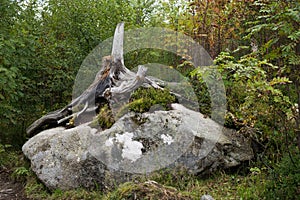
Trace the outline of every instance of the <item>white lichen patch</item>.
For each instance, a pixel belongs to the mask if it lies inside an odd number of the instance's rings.
[[[174,139],[172,138],[173,137],[167,134],[165,135],[166,134],[162,134],[161,136],[161,140],[162,139],[164,144],[168,143],[167,144],[169,145],[174,142]]]
[[[107,146],[111,146],[114,144],[114,140],[117,143],[122,144],[122,157],[131,161],[134,162],[141,157],[142,153],[143,144],[141,142],[135,141],[131,138],[133,138],[133,133],[126,132],[123,134],[116,134],[116,137],[110,138],[107,141],[106,139],[105,145]]]
[[[110,139],[106,140],[105,145],[108,146],[108,147],[113,145],[113,142],[114,138],[108,138]]]

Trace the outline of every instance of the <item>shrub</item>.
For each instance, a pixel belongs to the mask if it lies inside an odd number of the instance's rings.
[[[299,199],[300,193],[300,154],[298,153],[291,156],[287,155],[284,156],[279,164],[275,168],[272,172],[271,174],[272,176],[270,181],[268,181],[266,189],[265,194],[266,199]]]
[[[210,67],[218,70],[221,75],[226,89],[227,111],[227,115],[225,118],[225,125],[235,128],[248,127],[252,129],[257,129],[258,131],[251,136],[260,142],[264,144],[270,141],[269,147],[275,148],[281,152],[281,147],[285,144],[281,142],[286,138],[290,140],[293,136],[291,133],[291,127],[293,127],[289,121],[287,116],[292,114],[292,103],[289,98],[289,97],[284,94],[283,86],[292,83],[287,77],[274,76],[270,76],[265,69],[277,69],[278,67],[270,63],[266,60],[261,60],[253,55],[247,55],[237,59],[227,52],[222,52],[215,60],[215,66]],[[196,75],[200,83],[205,83],[204,80],[210,80],[206,77],[213,76],[213,70],[198,68],[192,72],[192,75]],[[205,88],[203,87],[202,93],[205,92]],[[198,96],[204,100],[206,99],[200,96]],[[286,135],[282,133],[290,133]]]

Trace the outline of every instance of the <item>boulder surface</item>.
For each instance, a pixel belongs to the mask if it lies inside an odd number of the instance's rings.
[[[239,165],[241,162],[249,160],[254,156],[249,141],[241,136],[237,135],[235,131],[225,128],[212,120],[203,116],[201,113],[190,110],[179,104],[172,104],[172,110],[166,111],[157,111],[140,114],[130,112],[117,120],[111,128],[104,130],[93,128],[89,122],[70,129],[59,127],[43,131],[28,140],[24,145],[22,149],[27,158],[31,161],[31,167],[41,181],[51,190],[59,188],[64,190],[82,187],[87,188],[100,187],[104,189],[113,187],[117,184],[156,172],[160,170],[176,170],[184,168],[190,173],[197,174],[212,172],[219,168],[227,168]]]

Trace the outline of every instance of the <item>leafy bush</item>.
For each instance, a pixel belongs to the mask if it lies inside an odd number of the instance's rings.
[[[284,156],[279,164],[275,168],[273,172],[271,173],[272,177],[270,181],[268,181],[265,193],[266,199],[299,199],[300,193],[300,155],[299,153],[290,157],[287,155]]]
[[[265,60],[261,60],[253,56],[249,55],[244,56],[239,59],[235,59],[229,52],[222,52],[215,60],[215,67],[221,73],[226,90],[227,106],[227,113],[225,125],[229,125],[238,128],[245,126],[252,128],[257,128],[262,134],[254,136],[260,139],[260,141],[282,141],[284,138],[284,128],[289,127],[287,116],[291,112],[292,104],[287,96],[281,91],[281,86],[284,85],[290,84],[289,78],[283,77],[270,77],[264,69],[267,68],[278,68]],[[203,84],[203,76],[211,76],[210,72],[205,71],[199,68],[194,71],[193,74],[198,76],[199,82]],[[275,132],[279,134],[274,134]]]

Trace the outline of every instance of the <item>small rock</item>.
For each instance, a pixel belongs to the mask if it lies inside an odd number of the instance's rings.
[[[214,200],[214,198],[212,196],[208,195],[204,195],[202,196],[201,196],[200,200]]]

